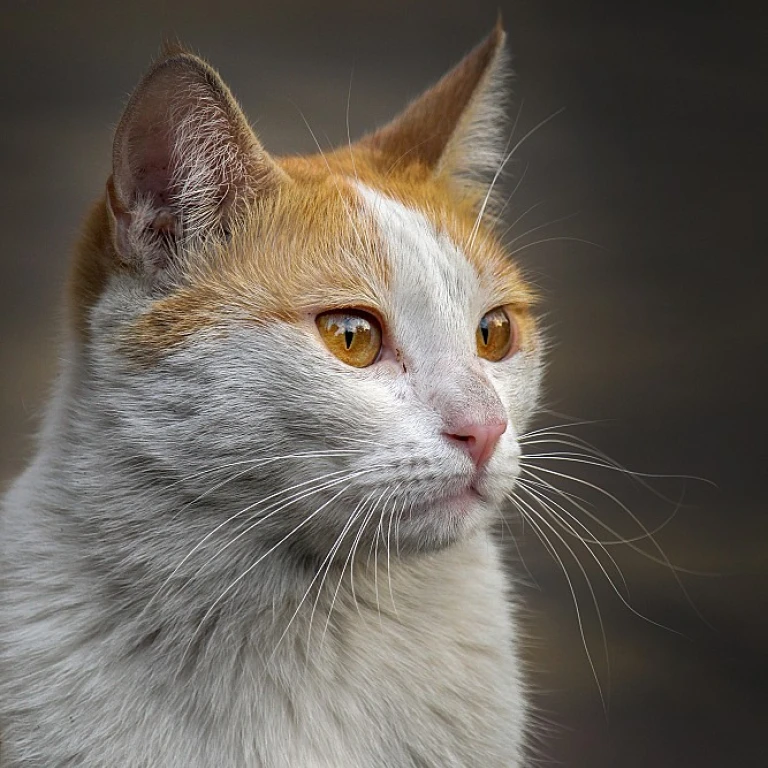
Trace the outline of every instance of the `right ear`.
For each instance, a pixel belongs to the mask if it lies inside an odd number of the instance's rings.
[[[176,49],[149,70],[131,97],[116,131],[113,153],[113,172],[106,188],[113,243],[119,257],[152,278],[167,269],[180,255],[211,237],[225,234],[248,202],[276,188],[287,177],[261,146],[232,95],[214,70],[197,57]]]

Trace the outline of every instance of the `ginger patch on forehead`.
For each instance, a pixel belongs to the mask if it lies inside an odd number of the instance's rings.
[[[299,179],[280,193],[258,202],[232,231],[228,242],[218,244],[199,258],[190,259],[184,272],[182,285],[155,303],[126,330],[123,347],[145,362],[157,359],[205,328],[224,331],[232,320],[247,322],[297,322],[308,313],[341,307],[358,306],[381,311],[390,285],[389,270],[377,234],[362,210],[358,199],[344,179],[329,177]]]

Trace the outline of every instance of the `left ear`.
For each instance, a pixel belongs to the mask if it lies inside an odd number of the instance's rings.
[[[499,20],[490,35],[437,83],[415,100],[394,120],[361,141],[361,146],[373,151],[375,157],[388,172],[419,164],[432,174],[470,185],[486,179],[498,169],[503,154],[502,133],[505,120],[504,82],[507,75],[505,44],[506,35]]]
[[[107,201],[115,251],[124,262],[135,264],[143,274],[153,278],[168,271],[185,249],[222,234],[235,222],[249,201],[274,191],[286,177],[258,141],[234,98],[217,73],[198,57],[174,47],[148,71],[131,97],[115,134],[112,177],[108,183]]]

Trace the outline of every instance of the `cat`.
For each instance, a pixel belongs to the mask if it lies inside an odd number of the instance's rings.
[[[112,174],[85,225],[69,284],[70,320],[59,379],[46,411],[35,458],[3,499],[0,520],[0,730],[2,767],[263,768],[515,767],[525,765],[528,719],[514,598],[490,530],[519,474],[520,435],[536,409],[542,365],[533,294],[499,242],[490,212],[495,182],[503,165],[505,35],[499,23],[488,38],[388,124],[348,146],[314,156],[274,158],[262,147],[222,79],[208,64],[177,46],[169,46],[134,91],[115,133]]]

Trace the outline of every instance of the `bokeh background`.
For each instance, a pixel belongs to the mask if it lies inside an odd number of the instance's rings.
[[[0,126],[0,483],[4,486],[28,459],[40,410],[56,369],[62,286],[69,254],[86,207],[101,191],[109,170],[111,135],[127,97],[164,37],[176,37],[214,63],[240,99],[267,147],[277,154],[315,149],[299,109],[325,146],[345,141],[347,103],[352,136],[384,122],[489,32],[501,5],[517,75],[511,101],[520,136],[557,110],[566,109],[526,139],[509,171],[508,190],[526,175],[506,209],[514,247],[543,296],[543,314],[552,340],[543,425],[558,425],[636,471],[674,477],[645,478],[650,487],[589,464],[538,458],[539,466],[578,475],[577,484],[544,474],[586,498],[590,512],[625,538],[642,535],[626,510],[583,483],[597,484],[618,499],[650,530],[667,521],[655,540],[679,570],[680,585],[648,537],[636,541],[655,561],[625,545],[609,547],[626,581],[626,588],[604,552],[591,548],[636,614],[626,607],[586,547],[562,530],[563,542],[550,535],[573,583],[573,595],[561,567],[513,512],[504,532],[511,569],[523,582],[531,684],[543,729],[538,740],[541,764],[581,767],[768,766],[768,524],[766,520],[766,250],[765,227],[768,120],[768,12],[704,4],[478,0],[430,2],[340,0],[120,2],[5,0],[0,25]],[[568,543],[595,589],[599,613]],[[530,452],[559,452],[564,448],[538,444]],[[597,536],[612,536],[582,514]]]

